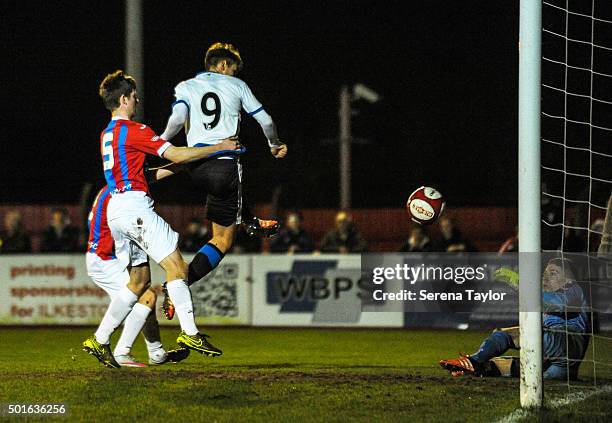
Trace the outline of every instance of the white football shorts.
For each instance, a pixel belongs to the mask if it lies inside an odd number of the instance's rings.
[[[141,264],[133,261],[137,255],[134,249],[134,243],[156,262],[159,263],[177,249],[178,241],[178,233],[173,230],[166,221],[155,212],[153,206],[153,201],[144,191],[129,191],[113,195],[108,204],[107,215],[108,223],[115,242],[116,251],[130,251],[131,266]]]
[[[96,254],[87,252],[86,257],[86,262],[87,272],[97,286],[103,289],[113,299],[122,287],[126,286],[129,281],[130,277],[125,261],[119,259],[103,260]]]

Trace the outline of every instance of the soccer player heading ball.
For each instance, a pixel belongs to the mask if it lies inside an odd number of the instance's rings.
[[[280,160],[287,155],[287,147],[278,137],[276,126],[271,117],[256,98],[247,84],[236,76],[244,65],[239,50],[231,44],[217,42],[208,48],[204,61],[205,71],[188,80],[179,83],[175,88],[176,101],[172,104],[172,112],[162,138],[171,140],[184,126],[188,146],[215,146],[224,139],[239,136],[242,110],[259,123],[266,138],[272,155]],[[275,234],[278,228],[278,222],[258,219],[243,205],[242,190],[242,169],[239,155],[246,150],[241,146],[238,150],[222,151],[209,158],[195,162],[188,167],[193,183],[206,195],[208,219],[212,221],[212,239],[200,249],[189,266],[187,285],[195,283],[216,268],[233,243],[237,226],[244,222],[248,234],[269,236]],[[165,298],[163,308],[167,318],[171,318],[173,314],[172,303]]]

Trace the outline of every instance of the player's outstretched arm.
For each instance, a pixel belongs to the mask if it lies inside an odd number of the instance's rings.
[[[163,154],[164,158],[174,163],[181,164],[205,158],[217,152],[225,150],[236,150],[241,147],[237,139],[225,139],[220,143],[212,146],[200,147],[181,147],[171,146],[166,149]]]

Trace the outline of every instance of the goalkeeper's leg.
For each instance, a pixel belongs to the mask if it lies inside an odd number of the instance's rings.
[[[513,335],[518,328],[504,328],[506,329],[496,330],[488,337],[484,340],[476,353],[470,356],[471,360],[479,364],[483,364],[495,357],[501,356],[504,353],[509,349],[516,349],[520,346],[516,344]]]
[[[442,360],[439,363],[440,366],[450,371],[453,376],[458,376],[466,374],[472,374],[478,376],[483,376],[500,375],[496,367],[491,364],[491,360],[501,355],[511,348],[518,348],[518,328],[514,327],[494,331],[491,335],[484,340],[476,353],[471,355],[461,355],[458,359]],[[516,336],[516,344],[513,337]]]

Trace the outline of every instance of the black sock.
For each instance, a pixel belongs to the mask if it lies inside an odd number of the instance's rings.
[[[224,256],[225,254],[212,244],[207,242],[199,251],[189,265],[187,285],[190,286],[204,277],[212,271],[217,266]]]

